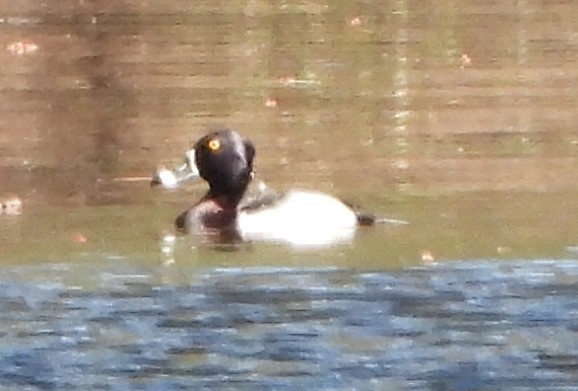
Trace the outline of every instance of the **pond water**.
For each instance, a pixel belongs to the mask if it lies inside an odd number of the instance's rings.
[[[0,384],[7,389],[162,389],[200,387],[223,389],[537,389],[573,389],[577,356],[569,350],[576,338],[575,280],[578,237],[578,104],[578,4],[567,1],[445,1],[430,3],[403,0],[343,2],[181,1],[84,1],[0,2],[0,203],[18,195],[23,207],[21,215],[0,214],[0,305],[4,330],[0,336]],[[257,145],[256,177],[279,191],[295,187],[325,191],[377,216],[408,221],[406,225],[388,224],[360,229],[350,243],[308,250],[254,242],[235,248],[216,248],[179,236],[166,252],[166,238],[174,234],[173,219],[202,195],[207,185],[199,182],[172,192],[149,188],[149,179],[158,166],[180,164],[183,152],[210,128],[225,125],[240,131]]]

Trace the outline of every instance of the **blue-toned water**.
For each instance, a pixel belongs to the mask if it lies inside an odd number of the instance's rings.
[[[347,269],[249,268],[225,268],[179,276],[180,283],[174,283],[169,267],[139,269],[118,263],[94,268],[86,288],[65,283],[76,266],[56,265],[30,269],[16,268],[2,271],[0,289],[0,384],[3,389],[56,390],[66,389],[145,390],[200,389],[223,390],[491,390],[576,390],[578,357],[578,264],[574,261],[547,261],[495,263],[474,260],[389,272],[361,272]],[[30,275],[45,276],[45,282],[18,283],[19,276]]]

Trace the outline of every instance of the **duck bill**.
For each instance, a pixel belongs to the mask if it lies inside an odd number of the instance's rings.
[[[161,167],[156,171],[151,180],[151,186],[160,187],[167,189],[172,189],[177,188],[184,182],[195,179],[200,177],[199,172],[195,164],[194,151],[188,151],[185,156],[185,162],[180,166],[172,170],[170,170],[164,167]]]

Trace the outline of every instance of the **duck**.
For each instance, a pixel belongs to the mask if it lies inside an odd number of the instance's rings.
[[[181,213],[175,221],[176,229],[184,233],[211,237],[220,243],[265,241],[289,244],[298,247],[321,247],[351,241],[359,225],[373,225],[376,221],[374,215],[359,213],[339,199],[328,194],[312,190],[294,189],[279,194],[261,182],[253,192],[247,191],[255,176],[253,167],[256,151],[254,144],[233,129],[221,128],[210,132],[199,139],[185,155],[184,164],[175,170],[159,169],[152,179],[152,185],[161,185],[167,188],[174,188],[187,180],[200,177],[208,183],[209,189],[191,208]]]

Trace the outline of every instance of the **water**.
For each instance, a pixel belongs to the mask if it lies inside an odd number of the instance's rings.
[[[362,232],[353,246],[343,249],[347,266],[392,267],[420,264],[425,251],[437,259],[566,257],[565,247],[574,245],[578,230],[574,219],[576,182],[575,88],[576,33],[572,3],[452,3],[415,6],[403,1],[339,5],[316,2],[272,5],[257,2],[189,5],[170,1],[162,6],[126,3],[63,3],[49,8],[5,5],[1,27],[4,34],[2,97],[3,126],[0,141],[0,192],[22,197],[25,213],[16,221],[7,223],[0,238],[6,263],[62,261],[87,250],[135,258],[143,247],[146,260],[157,262],[156,243],[171,226],[173,218],[202,194],[203,184],[172,194],[151,193],[146,180],[159,164],[171,165],[180,161],[183,151],[210,127],[225,123],[251,138],[258,148],[256,167],[258,178],[277,189],[300,187],[326,191],[377,215],[410,221],[408,228]],[[265,266],[278,260],[265,256]],[[333,259],[333,253],[312,259]],[[53,255],[47,248],[64,248]]]
[[[400,0],[381,2],[162,2],[98,1],[0,3],[0,203],[15,194],[24,202],[21,216],[0,215],[1,304],[0,383],[4,389],[390,389],[394,390],[575,389],[575,324],[574,295],[578,200],[576,109],[577,5],[571,2],[446,1],[427,4]],[[224,123],[251,138],[257,147],[256,176],[278,190],[299,187],[326,191],[379,216],[409,221],[409,225],[361,228],[352,243],[307,252],[258,242],[219,250],[179,236],[168,256],[162,239],[173,233],[172,220],[204,192],[201,182],[176,192],[153,192],[146,181],[159,164],[179,164],[183,152],[208,128]]]
[[[136,269],[122,262],[110,263],[101,272],[88,275],[82,288],[69,282],[77,280],[80,266],[62,265],[2,272],[0,300],[2,332],[0,336],[0,384],[6,389],[127,389],[152,390],[201,388],[223,390],[235,389],[408,390],[475,390],[576,389],[576,288],[578,273],[575,261],[525,261],[505,263],[458,263],[392,272],[354,272],[348,269],[232,268],[200,271],[182,267],[178,271],[161,268]]]

